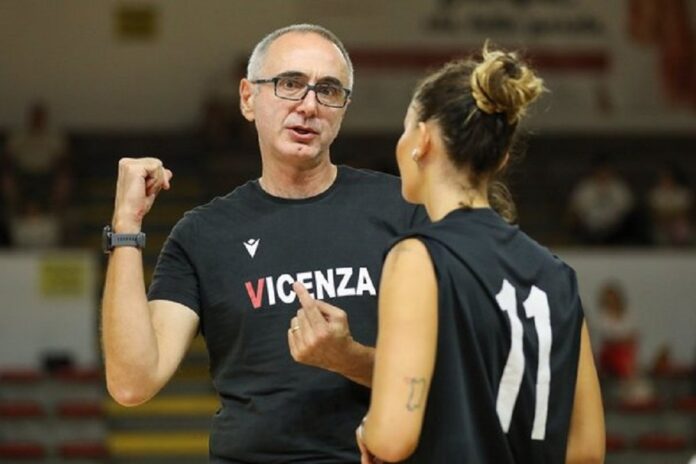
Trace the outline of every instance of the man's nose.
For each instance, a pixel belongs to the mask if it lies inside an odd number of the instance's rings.
[[[308,90],[304,97],[300,102],[297,109],[301,112],[312,115],[316,113],[318,104],[317,97],[316,93],[314,89],[308,89]]]

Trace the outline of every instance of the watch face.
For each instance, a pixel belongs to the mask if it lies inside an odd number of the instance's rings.
[[[146,236],[145,234],[141,232],[142,233],[138,233],[136,238],[137,244],[137,245],[140,249],[144,249],[145,248],[146,240]]]
[[[102,249],[104,253],[108,254],[113,248],[113,247],[110,242],[111,236],[111,227],[108,225],[103,228],[102,235]]]

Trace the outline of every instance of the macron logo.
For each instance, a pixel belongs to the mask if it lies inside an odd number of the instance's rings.
[[[254,257],[261,239],[248,239],[247,241],[243,242],[244,245],[249,254],[252,258]]]

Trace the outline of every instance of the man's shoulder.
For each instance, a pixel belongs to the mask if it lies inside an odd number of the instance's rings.
[[[394,223],[397,231],[403,231],[415,225],[427,222],[426,215],[424,209],[408,202],[403,198],[401,190],[401,179],[391,174],[375,171],[342,166],[341,170],[342,186],[340,190],[339,201],[353,211],[358,210],[368,215]]]
[[[396,184],[400,183],[400,178],[392,174],[387,173],[364,168],[357,168],[346,165],[340,165],[339,168],[343,175],[355,178],[361,178],[365,180],[371,180],[375,182],[379,182],[392,183]]]
[[[188,229],[204,223],[216,222],[222,220],[230,220],[237,216],[237,212],[243,207],[248,208],[247,204],[253,196],[252,189],[252,184],[253,180],[239,186],[229,193],[224,195],[218,196],[185,212],[178,222],[175,228],[181,228]]]
[[[401,182],[400,178],[394,175],[382,172],[367,169],[357,168],[343,165],[339,167],[345,184],[363,192],[370,191],[370,192],[391,194],[400,196],[400,192]]]

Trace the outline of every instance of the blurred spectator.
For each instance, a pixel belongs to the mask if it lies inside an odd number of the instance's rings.
[[[21,248],[46,248],[60,245],[60,223],[57,218],[56,215],[45,209],[41,204],[30,199],[23,202],[19,213],[11,221],[10,226],[11,242],[13,246]]]
[[[660,376],[668,375],[673,372],[674,366],[671,350],[667,344],[662,344],[658,349],[656,353],[652,364],[651,371],[653,375]]]
[[[615,282],[607,282],[601,287],[598,300],[599,308],[598,318],[596,322],[596,330],[600,340],[599,347],[600,347],[599,364],[600,372],[625,379],[634,377],[636,373],[637,337],[636,328],[628,313],[626,298],[620,285]]]
[[[247,56],[234,61],[227,72],[215,79],[207,96],[204,103],[204,131],[212,129],[211,135],[218,139],[223,133],[229,139],[236,141],[241,136],[246,136],[246,127],[250,125],[243,117],[240,111],[239,85],[242,78],[246,76]],[[252,141],[254,148],[256,144],[255,137]]]
[[[628,310],[626,297],[620,284],[614,281],[608,281],[600,289],[598,297],[599,311],[598,317],[593,326],[599,340],[599,373],[604,376],[612,377],[618,380],[616,392],[620,401],[638,404],[653,401],[655,397],[655,387],[650,379],[646,377],[639,371],[637,359],[639,342],[638,338],[639,334]]]
[[[43,103],[39,102],[30,106],[26,127],[11,133],[7,141],[3,158],[3,173],[2,184],[12,224],[27,218],[31,223],[38,217],[52,217],[60,214],[67,203],[72,184],[68,162],[68,145],[66,135],[49,123],[48,109]],[[17,236],[16,232],[10,235]]]
[[[200,138],[204,154],[208,196],[224,195],[230,191],[230,187],[238,185],[252,178],[258,177],[261,171],[256,131],[253,125],[242,116],[239,105],[239,84],[241,79],[246,76],[246,58],[236,60],[229,72],[215,82],[208,96],[203,102],[200,127]]]
[[[654,241],[661,245],[686,245],[692,243],[693,237],[693,227],[691,221],[691,216],[694,199],[693,193],[686,184],[686,178],[674,167],[663,167],[658,173],[656,184],[650,191],[648,195],[648,203],[652,220],[652,230]]]
[[[634,212],[634,197],[626,182],[617,175],[606,157],[602,156],[595,159],[589,176],[581,180],[572,192],[569,206],[573,230],[580,241],[589,244],[608,244],[623,243],[631,239],[635,234],[631,220]]]
[[[204,150],[208,153],[214,153],[223,152],[230,149],[233,144],[233,135],[227,115],[227,109],[221,101],[211,96],[203,102],[202,111],[202,117],[200,131]]]

